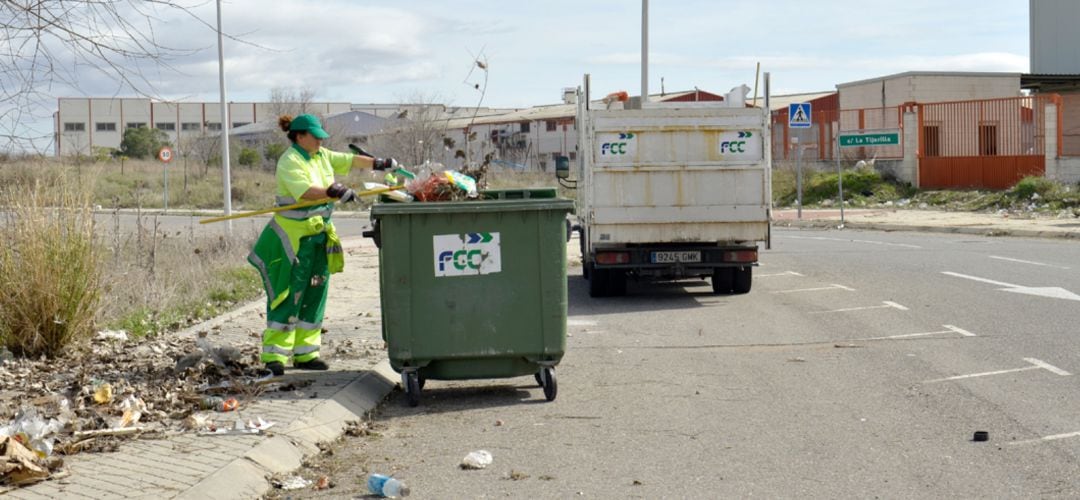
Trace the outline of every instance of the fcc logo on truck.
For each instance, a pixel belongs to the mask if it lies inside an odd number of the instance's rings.
[[[480,275],[501,272],[500,236],[498,232],[488,233],[475,233],[440,235],[433,236],[434,262],[435,277],[442,277]]]
[[[726,160],[740,160],[757,161],[763,159],[763,147],[759,131],[753,130],[743,130],[739,131],[725,131],[719,134],[718,148],[720,158]]]
[[[598,133],[596,137],[596,162],[616,162],[629,161],[636,157],[636,152],[637,136],[633,133]]]

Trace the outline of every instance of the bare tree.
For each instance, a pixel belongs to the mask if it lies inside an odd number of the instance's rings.
[[[116,82],[117,86],[147,97],[154,97],[154,83],[139,69],[147,65],[170,70],[169,61],[178,56],[197,51],[165,46],[156,38],[155,29],[162,14],[168,11],[179,11],[216,31],[214,27],[191,13],[200,3],[184,4],[170,0],[0,0],[0,92],[0,143],[7,149],[45,151],[54,139],[51,132],[27,132],[28,122],[49,116],[52,100],[46,95],[55,84],[77,87],[79,70],[94,68],[102,75]]]
[[[381,134],[372,138],[371,153],[383,156],[392,156],[407,165],[415,166],[430,162],[441,162],[444,157],[447,118],[445,105],[438,102],[439,96],[431,94],[417,93],[399,105],[401,110],[396,117],[397,123]]]
[[[270,110],[274,120],[283,115],[296,116],[300,114],[311,112],[311,106],[316,95],[316,91],[308,87],[298,89],[290,87],[275,87],[270,90],[269,103],[270,101]]]

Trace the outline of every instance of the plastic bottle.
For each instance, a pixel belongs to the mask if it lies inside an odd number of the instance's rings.
[[[200,408],[204,410],[215,410],[219,412],[226,412],[236,410],[238,407],[238,401],[234,398],[230,398],[226,399],[218,396],[209,396],[203,398],[200,402]]]
[[[373,473],[368,476],[367,484],[370,492],[375,495],[392,498],[409,496],[410,488],[399,480],[382,474]]]

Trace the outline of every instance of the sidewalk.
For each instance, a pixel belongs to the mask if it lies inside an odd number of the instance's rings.
[[[286,369],[285,382],[294,382],[295,391],[265,391],[235,413],[215,413],[214,418],[225,420],[262,418],[276,424],[266,434],[255,436],[201,436],[189,431],[158,440],[136,439],[124,442],[116,453],[84,453],[64,458],[70,476],[2,493],[1,497],[19,499],[68,498],[72,499],[151,498],[205,499],[210,498],[257,498],[272,488],[267,476],[289,473],[299,468],[304,456],[318,453],[317,443],[341,437],[346,422],[360,420],[388,394],[398,378],[387,363],[381,337],[377,250],[369,239],[358,238],[345,241],[347,256],[346,270],[332,278],[324,327],[329,330],[323,337],[323,356],[332,365],[328,372],[302,372]],[[173,335],[190,336],[219,327],[211,337],[216,344],[259,343],[265,319],[262,299],[237,310]]]
[[[850,229],[867,229],[887,231],[913,231],[970,234],[993,236],[1005,236],[1080,239],[1080,218],[1021,218],[1014,215],[1007,216],[989,213],[953,212],[916,209],[844,209],[844,227]],[[803,209],[801,220],[797,219],[797,209],[781,209],[773,212],[773,225],[783,227],[803,227],[836,228],[840,225],[840,209]]]

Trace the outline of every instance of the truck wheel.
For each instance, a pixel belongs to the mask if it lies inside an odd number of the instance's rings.
[[[590,277],[589,282],[589,295],[594,298],[607,296],[609,293],[609,279],[610,271],[603,269],[595,269],[594,264],[590,263],[585,265],[589,270],[587,271]]]
[[[736,270],[735,269],[732,290],[735,294],[745,294],[750,292],[752,284],[752,267],[747,266]]]
[[[713,269],[712,286],[714,294],[726,294],[731,293],[733,287],[734,275],[734,269],[729,267],[719,267]]]

